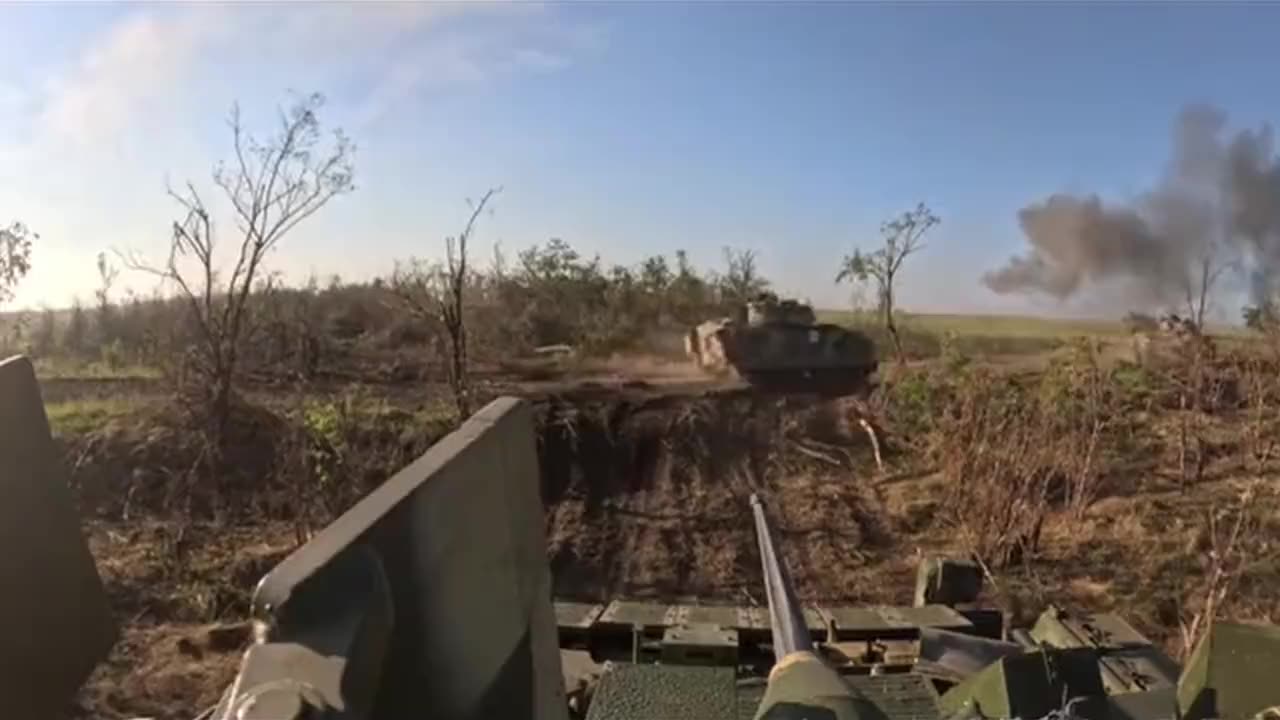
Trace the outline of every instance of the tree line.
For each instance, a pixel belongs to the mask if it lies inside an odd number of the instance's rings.
[[[484,213],[493,211],[500,188],[490,189],[475,204],[461,232],[445,240],[443,261],[412,259],[398,264],[391,277],[353,286],[334,279],[323,289],[316,280],[292,289],[266,268],[266,258],[297,227],[335,199],[355,190],[354,145],[340,129],[325,132],[320,120],[325,98],[315,93],[295,99],[265,134],[250,130],[236,106],[230,111],[230,159],[213,166],[212,194],[192,180],[167,191],[178,212],[171,225],[167,256],[155,261],[126,248],[98,255],[99,284],[93,309],[74,303],[59,334],[54,311],[42,312],[32,328],[18,323],[19,347],[39,354],[60,350],[82,357],[96,350],[112,364],[130,359],[164,366],[209,414],[210,430],[219,437],[225,430],[238,380],[255,365],[288,362],[302,377],[316,373],[325,354],[348,351],[356,339],[376,334],[388,345],[422,342],[439,354],[462,415],[471,411],[467,368],[474,351],[500,347],[508,351],[565,343],[596,354],[628,349],[664,328],[685,327],[726,312],[772,286],[759,270],[754,251],[724,248],[722,269],[705,273],[693,267],[686,253],[651,256],[632,266],[605,265],[599,257],[586,257],[560,238],[520,251],[511,263],[498,246],[487,268],[478,268],[469,246]],[[922,237],[940,221],[924,204],[883,225],[880,246],[846,255],[833,281],[873,284],[883,322],[900,356],[902,351],[894,321],[895,289],[903,261],[923,247]],[[12,299],[14,288],[30,269],[33,231],[16,222],[0,230],[0,304]],[[119,263],[126,270],[151,275],[160,282],[151,296],[113,297]],[[214,222],[213,196],[233,221],[229,230]],[[220,261],[226,248],[235,261],[226,267]]]

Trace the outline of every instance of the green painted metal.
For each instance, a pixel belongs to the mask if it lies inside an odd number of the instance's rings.
[[[844,679],[873,703],[887,720],[936,720],[941,717],[940,699],[934,686],[922,675],[911,673],[869,676],[849,676]]]
[[[1126,693],[1172,687],[1176,684],[1179,672],[1177,664],[1122,618],[1112,613],[1073,613],[1052,605],[1041,614],[1030,632],[1032,637],[1047,646],[1060,648],[1089,647],[1099,651],[1101,674],[1107,693]]]
[[[1061,710],[1074,700],[1072,707],[1077,715],[1093,720],[1108,717],[1105,695],[1098,667],[1096,652],[1089,648],[1049,649],[1001,658],[974,676],[950,689],[941,698],[942,710],[948,715],[976,713],[988,718],[1043,718],[1051,712]]]
[[[1210,628],[1193,653],[1178,684],[1177,692],[1178,704],[1184,720],[1249,718],[1269,708],[1280,705],[1280,627],[1241,623],[1217,622]]]
[[[736,720],[737,704],[734,669],[730,667],[690,667],[642,664],[613,666],[601,675],[586,720]]]
[[[606,608],[600,604],[569,602],[556,602],[554,606],[558,626],[562,628],[576,628],[585,629],[591,627]]]
[[[787,656],[770,672],[768,684],[755,716],[756,720],[883,720],[886,716],[871,699],[847,682],[835,670],[812,653],[801,651]]]
[[[1108,703],[1112,720],[1173,720],[1178,717],[1176,689],[1172,686],[1147,691],[1113,694],[1108,697]]]
[[[554,603],[561,631],[598,629],[605,632],[638,625],[651,630],[685,624],[714,624],[746,633],[770,630],[768,615],[764,608],[747,606],[670,604],[656,602],[615,600],[604,606],[566,601]],[[810,606],[801,608],[806,625],[816,638],[825,637],[829,622],[834,622],[839,640],[872,639],[882,637],[910,637],[916,635],[920,627],[931,627],[964,632],[973,630],[973,623],[954,609],[941,604],[921,607],[855,606]]]
[[[663,635],[661,658],[662,663],[689,665],[720,665],[732,667],[737,666],[739,643],[737,630],[709,624],[692,624],[667,628]]]
[[[849,675],[842,679],[874,705],[878,716],[887,720],[939,720],[943,717],[936,688],[923,675],[912,673],[877,675]],[[739,682],[738,693],[738,720],[753,720],[765,693],[765,683],[762,678],[755,682]]]

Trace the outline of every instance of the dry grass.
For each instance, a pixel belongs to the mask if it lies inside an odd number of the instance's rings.
[[[97,668],[80,695],[77,717],[112,720],[145,716],[163,720],[184,720],[216,702],[220,692],[231,682],[249,638],[247,620],[250,596],[258,578],[295,547],[287,525],[219,526],[152,521],[128,523],[97,521],[88,526],[89,541],[121,629],[121,636],[107,660]]]
[[[745,497],[753,489],[771,494],[796,583],[805,599],[855,603],[908,603],[914,565],[920,553],[975,553],[986,562],[995,584],[994,600],[1025,621],[1049,601],[1122,613],[1174,654],[1214,616],[1280,620],[1272,589],[1280,573],[1271,539],[1280,532],[1275,495],[1259,491],[1243,506],[1239,494],[1252,483],[1276,487],[1275,429],[1280,426],[1280,384],[1266,357],[1224,357],[1203,365],[1211,392],[1192,392],[1177,368],[1150,371],[1107,360],[1096,345],[1063,343],[1048,366],[1015,374],[951,345],[937,362],[887,373],[888,386],[857,407],[735,392],[672,395],[655,386],[555,396],[544,402],[541,444],[550,556],[558,590],[563,595],[680,597],[739,602],[758,592],[758,568]],[[65,401],[50,411],[61,438],[77,458],[75,478],[129,479],[123,468],[144,470],[129,524],[120,520],[121,503],[106,502],[91,529],[95,552],[126,628],[124,641],[83,698],[101,718],[146,713],[171,718],[213,698],[227,680],[235,653],[208,650],[208,629],[242,619],[248,591],[269,562],[422,450],[449,425],[448,404],[403,387],[368,384],[358,389],[263,390],[254,400],[267,409],[254,434],[277,442],[243,449],[246,473],[225,489],[239,512],[212,516],[174,514],[164,492],[192,459],[181,450],[181,427],[124,400]],[[565,372],[665,374],[664,360],[633,363],[581,361]],[[871,444],[855,419],[865,412],[883,440],[885,474],[878,473]],[[1183,429],[1202,467],[1194,476],[1179,471]],[[108,484],[105,497],[126,491]]]

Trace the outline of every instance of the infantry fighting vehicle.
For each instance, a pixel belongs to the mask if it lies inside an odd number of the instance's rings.
[[[1133,334],[1133,363],[1152,368],[1175,366],[1197,355],[1201,361],[1210,361],[1216,356],[1216,346],[1211,336],[1202,332],[1199,326],[1190,318],[1183,318],[1175,313],[1163,314],[1154,328],[1147,330],[1137,329]]]
[[[832,324],[818,323],[812,306],[790,299],[780,299],[772,293],[763,293],[739,308],[734,316],[702,323],[688,331],[685,338],[686,353],[698,367],[713,374],[740,376],[752,385],[768,389],[809,390],[840,394],[852,393],[865,386],[878,367],[875,345],[866,335]]]
[[[982,575],[972,563],[934,558],[921,565],[912,606],[800,605],[794,593],[763,499],[753,496],[742,517],[756,529],[764,604],[744,606],[614,600],[601,604],[555,601],[545,545],[535,430],[529,406],[508,397],[493,402],[263,576],[254,595],[255,637],[217,707],[188,711],[201,720],[406,720],[410,719],[619,720],[941,720],[945,718],[1088,718],[1092,720],[1280,719],[1280,627],[1218,622],[1181,668],[1117,615],[1085,615],[1050,607],[1031,628],[1008,628],[1001,613],[979,606]],[[57,719],[117,636],[105,593],[77,523],[30,363],[19,358],[0,364],[0,521],[5,551],[0,562],[0,702],[7,718]],[[574,667],[586,670],[569,683],[565,675]]]

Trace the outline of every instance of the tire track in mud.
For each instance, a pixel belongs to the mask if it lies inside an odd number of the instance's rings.
[[[541,403],[541,444],[550,557],[558,596],[601,601],[616,597],[747,601],[761,580],[748,497],[756,491],[769,505],[800,593],[811,598],[848,599],[868,593],[868,583],[858,580],[886,536],[873,520],[880,506],[848,469],[833,469],[793,451],[787,434],[812,422],[825,410],[820,401],[784,400],[739,392],[723,392],[694,396],[616,396],[610,399],[554,398]]]

